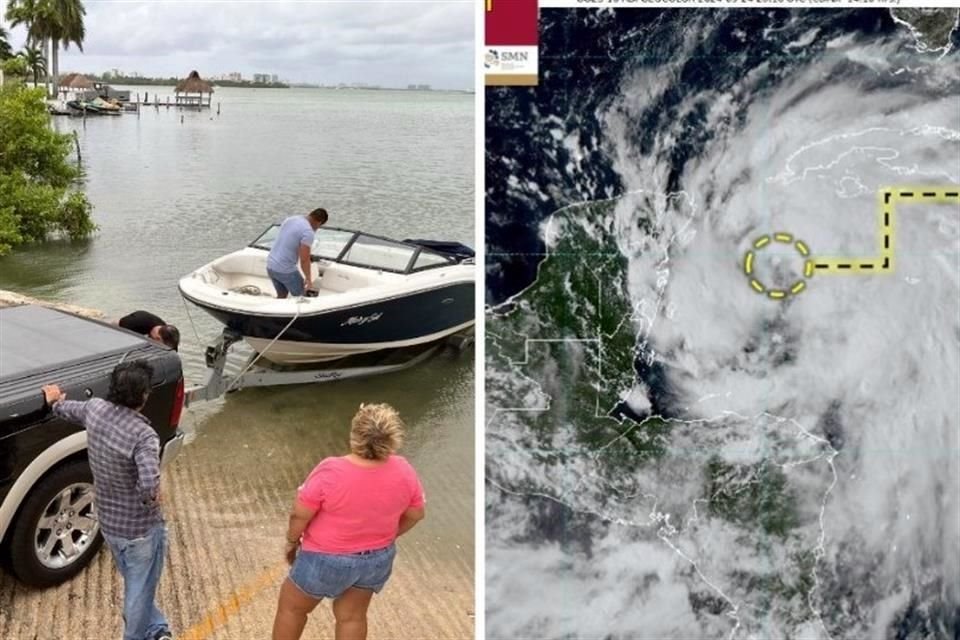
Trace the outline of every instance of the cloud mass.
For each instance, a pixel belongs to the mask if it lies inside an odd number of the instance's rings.
[[[61,54],[61,72],[75,71],[97,73],[116,68],[125,73],[136,72],[149,76],[185,76],[192,68],[209,77],[238,71],[248,78],[255,73],[276,74],[286,81],[329,84],[362,83],[391,86],[423,83],[446,89],[470,89],[473,85],[474,33],[473,3],[456,0],[411,1],[397,0],[357,0],[345,2],[159,1],[141,2],[87,0],[85,52],[73,48]],[[20,28],[12,30],[12,45],[21,46],[26,33]]]

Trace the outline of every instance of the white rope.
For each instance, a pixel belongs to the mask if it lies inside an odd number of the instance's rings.
[[[203,344],[199,336],[199,334],[193,321],[192,316],[186,303],[186,302],[182,295],[180,298],[182,302],[186,312],[197,342],[197,345],[202,348]]]
[[[300,314],[300,305],[305,301],[302,296],[297,299],[297,307],[296,312],[290,321],[267,346],[264,350],[260,351],[233,380],[223,393],[229,393],[234,387],[241,380],[243,376],[264,354],[268,352],[273,345],[281,338],[297,319]]]

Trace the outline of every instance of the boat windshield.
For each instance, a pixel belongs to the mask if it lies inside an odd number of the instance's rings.
[[[365,267],[396,272],[405,272],[417,249],[409,245],[385,239],[359,234],[341,259],[344,263]]]
[[[333,260],[337,260],[345,248],[354,236],[356,232],[330,228],[326,229],[321,227],[320,229],[316,230],[311,252],[313,256],[325,259]]]
[[[413,271],[449,264],[450,259],[440,254],[409,244],[347,230],[332,228],[321,228],[316,231],[311,251],[312,257],[341,262],[355,266],[401,273],[405,273],[410,268],[414,255],[418,253],[416,262],[412,266]],[[249,245],[260,249],[271,250],[278,236],[280,225],[273,225]]]
[[[259,237],[250,244],[251,247],[259,248],[269,250],[271,249],[279,233],[280,225],[272,225]]]

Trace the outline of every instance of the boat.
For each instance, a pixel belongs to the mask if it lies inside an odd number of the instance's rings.
[[[98,97],[91,100],[70,100],[65,103],[66,107],[74,113],[82,115],[102,115],[117,116],[121,114],[122,110],[120,106],[103,100]]]
[[[472,329],[475,321],[475,263],[473,250],[459,243],[427,240],[396,240],[353,230],[323,226],[316,231],[311,251],[313,266],[320,273],[311,285],[316,294],[278,299],[266,269],[267,257],[280,229],[275,223],[246,247],[214,260],[180,279],[179,290],[184,299],[204,310],[230,330],[239,334],[263,358],[281,366],[326,362],[355,355],[432,343]]]

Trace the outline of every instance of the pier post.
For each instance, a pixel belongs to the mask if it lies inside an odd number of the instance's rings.
[[[77,156],[77,161],[78,165],[82,164],[82,159],[80,145],[78,135],[76,130],[73,130],[73,136],[75,144]]]

